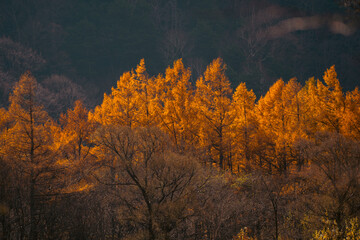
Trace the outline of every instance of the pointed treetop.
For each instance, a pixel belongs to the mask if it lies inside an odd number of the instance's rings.
[[[13,92],[10,95],[9,99],[11,104],[16,104],[25,105],[29,104],[29,101],[34,102],[35,100],[36,93],[37,87],[37,82],[36,80],[28,70],[27,72],[23,74],[20,78],[19,82],[15,84]]]
[[[136,72],[136,73],[139,78],[141,74],[142,75],[146,73],[146,71],[145,60],[143,59],[141,59],[139,64],[137,65]]]
[[[325,72],[323,77],[324,81],[330,89],[339,90],[341,89],[339,81],[337,78],[337,74],[335,70],[335,64],[325,71]]]

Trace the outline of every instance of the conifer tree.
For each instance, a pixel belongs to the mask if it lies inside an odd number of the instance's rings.
[[[62,126],[62,139],[66,141],[65,145],[69,146],[68,152],[69,158],[76,161],[80,161],[85,158],[89,151],[89,147],[86,145],[89,140],[90,136],[94,129],[94,124],[88,120],[88,111],[81,101],[76,101],[73,109],[69,109],[66,114],[62,114],[60,117],[60,122]]]
[[[306,81],[305,85],[301,90],[299,94],[300,98],[303,102],[304,113],[303,118],[303,128],[302,126],[303,131],[307,137],[313,137],[318,130],[318,122],[317,120],[320,113],[319,114],[320,108],[316,105],[318,104],[316,86],[317,81],[313,76]]]
[[[39,207],[43,202],[48,194],[50,189],[49,184],[54,179],[55,173],[55,165],[52,150],[52,121],[39,103],[37,97],[37,83],[34,77],[28,72],[21,76],[20,81],[16,84],[13,92],[10,96],[9,116],[11,124],[5,136],[6,142],[4,151],[5,157],[11,164],[18,179],[16,183],[18,191],[22,192],[20,201],[22,201],[20,206],[22,214],[19,216],[21,235],[30,239],[38,239],[40,234],[38,227],[41,215]],[[25,229],[29,226],[29,232]]]
[[[200,131],[201,147],[209,150],[213,161],[216,162],[221,169],[225,169],[226,166],[232,167],[229,153],[230,137],[230,128],[233,123],[234,118],[231,113],[231,96],[232,90],[230,87],[230,83],[225,74],[226,67],[222,59],[218,58],[211,63],[207,68],[203,76],[202,76],[197,80],[196,85],[197,89],[195,94],[194,107],[196,108],[198,115]]]
[[[318,79],[315,87],[311,86],[310,91],[307,93],[311,96],[308,97],[313,99],[312,100],[310,108],[316,124],[316,130],[328,131],[332,131],[340,133],[341,127],[341,119],[344,113],[345,109],[345,100],[335,69],[335,65],[325,71],[323,78],[325,85]]]
[[[157,88],[154,79],[148,75],[146,71],[145,62],[142,58],[135,72],[135,78],[138,84],[137,99],[138,99],[139,107],[138,113],[139,117],[138,121],[140,126],[152,126],[158,124],[158,119],[155,111]]]
[[[104,94],[104,99],[102,104],[95,109],[94,113],[90,113],[90,118],[103,125],[117,125],[133,127],[140,126],[149,126],[155,124],[156,120],[157,120],[154,109],[154,102],[156,91],[153,79],[149,78],[146,69],[144,59],[142,59],[137,67],[135,71],[125,72],[117,83],[117,87],[111,89],[110,95]]]
[[[302,104],[300,100],[299,94],[301,87],[299,83],[294,79],[291,79],[286,85],[281,78],[269,89],[269,90],[265,97],[260,99],[257,106],[258,115],[258,119],[262,129],[271,141],[269,144],[269,148],[270,152],[267,154],[269,166],[274,167],[280,172],[285,172],[289,169],[289,164],[295,160],[292,148],[294,141],[301,137],[301,132]]]
[[[88,119],[88,111],[80,100],[76,101],[73,109],[69,109],[66,113],[60,116],[60,123],[62,128],[57,132],[55,143],[57,151],[58,164],[64,168],[64,183],[67,189],[63,189],[64,192],[83,190],[88,184],[82,180],[88,178],[88,170],[91,169],[91,161],[92,157],[90,145],[90,137],[95,129],[95,124]]]
[[[360,93],[358,88],[356,88],[356,89],[346,94],[346,101],[345,99],[346,108],[345,113],[342,118],[342,133],[355,139],[360,140]]]
[[[190,81],[191,73],[190,69],[186,69],[183,64],[181,58],[173,63],[173,67],[168,67],[166,70],[165,77],[159,76],[156,80],[156,84],[159,97],[158,100],[160,121],[161,128],[171,136],[176,146],[180,146],[186,144],[188,145],[194,143],[196,136],[196,130],[193,123],[194,119],[194,110],[192,106],[193,92]]]
[[[10,239],[12,224],[10,223],[14,222],[14,217],[10,213],[10,209],[14,209],[14,203],[17,197],[14,190],[14,174],[12,173],[11,162],[8,161],[7,157],[6,147],[7,141],[6,137],[9,124],[9,115],[7,110],[3,108],[0,108],[0,223],[2,231],[1,237],[5,239]]]
[[[248,90],[245,83],[241,83],[236,89],[233,97],[232,110],[235,118],[234,123],[232,129],[233,148],[235,152],[234,158],[236,162],[234,163],[236,166],[238,172],[241,169],[245,169],[249,170],[250,166],[251,157],[254,146],[254,136],[256,133],[256,129],[257,125],[254,112],[256,96],[252,90]]]

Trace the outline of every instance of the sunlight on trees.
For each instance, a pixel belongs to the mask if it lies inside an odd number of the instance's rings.
[[[196,83],[196,89],[194,103],[198,116],[197,119],[199,122],[199,134],[202,147],[209,152],[210,162],[216,163],[220,169],[232,168],[232,166],[229,148],[230,143],[229,141],[230,127],[234,119],[230,112],[231,108],[231,95],[232,91],[230,87],[230,83],[225,74],[226,67],[222,59],[218,58],[211,63],[207,68],[203,76],[198,79]]]
[[[223,59],[214,59],[192,87],[190,69],[185,67],[181,59],[177,60],[161,74],[149,76],[143,58],[135,69],[123,74],[98,107],[88,110],[80,98],[57,119],[53,119],[42,104],[42,90],[30,72],[24,73],[10,94],[8,107],[0,109],[0,236],[4,239],[191,239],[355,239],[359,238],[360,166],[360,95],[358,89],[343,93],[334,65],[326,70],[322,81],[311,77],[303,87],[295,78],[286,81],[279,79],[273,84],[265,95],[259,98],[243,82],[232,92]]]

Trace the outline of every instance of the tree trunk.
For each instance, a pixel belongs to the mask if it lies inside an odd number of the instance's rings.
[[[35,181],[33,178],[33,173],[31,173],[31,177],[30,194],[30,206],[29,204],[30,210],[30,240],[36,240],[37,238],[36,214],[35,205]]]

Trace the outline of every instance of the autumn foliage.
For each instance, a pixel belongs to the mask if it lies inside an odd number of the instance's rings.
[[[52,119],[44,109],[37,93],[39,84],[29,72],[23,74],[10,95],[8,109],[0,109],[0,162],[1,166],[0,203],[1,237],[5,239],[229,239],[267,239],[320,238],[329,228],[324,221],[336,229],[338,238],[359,234],[356,219],[359,215],[360,137],[360,94],[357,88],[351,92],[343,93],[334,65],[326,70],[322,79],[310,78],[303,87],[295,78],[286,81],[279,79],[273,84],[265,95],[257,97],[243,82],[233,91],[226,73],[226,64],[219,58],[213,61],[195,83],[191,83],[191,72],[179,59],[162,74],[151,76],[147,73],[144,60],[133,70],[124,73],[109,94],[105,94],[102,103],[93,110],[88,110],[80,100],[58,119]],[[73,210],[64,211],[67,205]]]

